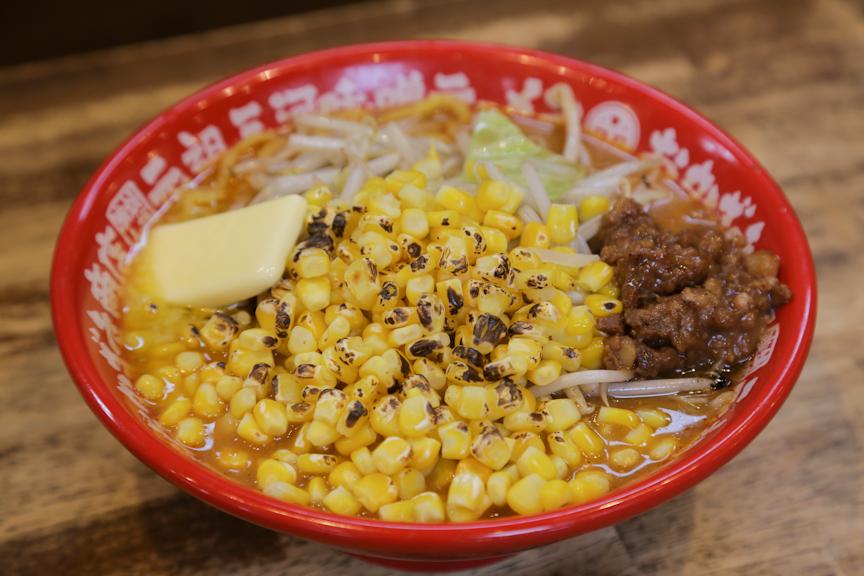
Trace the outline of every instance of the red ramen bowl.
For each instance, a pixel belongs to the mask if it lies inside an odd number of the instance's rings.
[[[308,54],[268,64],[212,85],[169,108],[129,138],[99,167],[71,208],[56,247],[51,282],[53,318],[62,355],[84,399],[109,430],[145,464],[186,492],[224,511],[264,527],[324,543],[374,561],[403,568],[440,569],[467,568],[619,522],[659,504],[696,484],[736,455],[763,429],[788,395],[804,363],[812,336],[815,312],[815,276],[807,241],[792,208],[776,183],[741,145],[701,115],[665,94],[618,73],[561,56],[512,47],[443,41],[412,41],[346,47]],[[793,300],[779,310],[729,410],[692,446],[655,473],[592,502],[543,514],[455,524],[406,524],[342,516],[284,503],[223,476],[166,442],[158,424],[150,420],[124,372],[117,337],[120,314],[118,292],[125,255],[139,239],[142,227],[168,198],[172,189],[195,175],[209,160],[244,136],[280,124],[299,112],[362,106],[386,107],[415,101],[439,91],[472,101],[492,101],[539,113],[547,110],[543,92],[559,81],[570,85],[583,108],[583,129],[627,154],[652,152],[664,155],[679,168],[678,186],[712,206],[724,223],[740,228],[752,245],[778,253],[782,262],[780,277],[793,291]]]

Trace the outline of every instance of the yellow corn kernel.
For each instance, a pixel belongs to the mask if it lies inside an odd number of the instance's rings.
[[[568,483],[560,479],[554,479],[545,483],[540,491],[540,499],[543,511],[547,512],[559,509],[569,504],[572,500],[573,496],[572,491]]]
[[[337,451],[341,454],[347,456],[351,455],[354,451],[373,444],[377,438],[377,432],[367,423],[358,428],[351,436],[339,438],[334,444]]]
[[[528,446],[523,452],[516,462],[519,472],[523,477],[532,474],[537,474],[546,480],[550,480],[557,477],[557,470],[547,454],[532,446]]]
[[[340,438],[340,434],[336,430],[334,426],[321,421],[314,420],[309,422],[306,434],[309,443],[320,448],[328,446]]]
[[[202,383],[196,390],[192,402],[192,407],[195,413],[207,419],[213,419],[220,415],[224,405],[218,394],[215,386],[210,383]]]
[[[385,474],[392,475],[396,474],[406,467],[411,457],[411,446],[409,442],[404,439],[397,436],[391,436],[384,439],[372,452],[373,461],[377,470]]]
[[[398,419],[400,430],[403,436],[410,438],[418,437],[424,435],[434,428],[435,424],[434,417],[435,412],[434,408],[426,398],[422,396],[414,396],[408,398],[403,402],[398,414]]]
[[[427,183],[425,174],[417,170],[395,170],[384,179],[386,188],[391,192],[395,193],[402,189],[405,185],[411,185],[421,189],[426,187]]]
[[[269,458],[261,461],[258,466],[256,473],[256,479],[258,487],[262,489],[272,482],[282,482],[290,484],[295,484],[297,479],[297,472],[293,465],[287,462]]]
[[[406,298],[411,306],[416,306],[421,296],[434,293],[435,289],[435,279],[430,275],[422,275],[410,279],[407,283],[405,292]]]
[[[499,230],[510,240],[519,237],[523,231],[523,223],[521,219],[514,215],[501,211],[495,210],[491,210],[485,213],[483,220],[483,225],[489,227]]]
[[[609,492],[611,488],[611,482],[609,476],[601,470],[589,469],[577,473],[569,483],[573,497],[573,502],[578,504],[599,498]]]
[[[144,374],[137,379],[135,383],[136,390],[146,399],[154,402],[162,399],[164,394],[164,383],[161,379],[149,374]]]
[[[462,386],[461,393],[458,402],[455,406],[451,406],[461,417],[471,420],[479,420],[487,417],[490,411],[486,389],[482,386]],[[448,379],[451,378],[451,367],[459,363],[463,367],[468,368],[466,364],[454,362],[449,365],[446,372]]]
[[[500,230],[491,227],[481,226],[480,230],[486,243],[484,255],[503,253],[507,251],[508,247],[508,237]]]
[[[543,223],[531,221],[525,224],[520,240],[520,246],[527,247],[533,247],[546,249],[550,247],[551,241],[547,227]]]
[[[398,436],[401,431],[399,424],[398,413],[402,403],[395,396],[387,395],[378,400],[373,408],[369,417],[369,421],[374,431],[383,436]]]
[[[592,339],[590,343],[584,348],[580,350],[581,356],[581,364],[583,369],[598,369],[602,367],[602,358],[604,347],[603,339],[598,337]]]
[[[521,188],[511,186],[511,190],[508,200],[500,208],[501,211],[513,214],[515,213],[522,203],[525,193]]]
[[[295,261],[293,265],[294,270],[300,278],[314,278],[327,275],[330,267],[330,260],[328,254],[323,249],[314,247],[304,249],[295,256]]]
[[[595,456],[603,453],[605,446],[604,440],[590,427],[584,421],[577,424],[567,433],[569,437],[584,454],[588,456]]]
[[[394,502],[398,499],[398,490],[395,484],[390,477],[382,473],[373,473],[365,476],[353,486],[352,490],[354,495],[364,508],[373,513],[377,513],[381,506]]]
[[[579,448],[567,434],[559,431],[550,433],[547,437],[547,441],[549,445],[551,453],[561,459],[565,464],[571,468],[578,467],[583,462],[583,457]]]
[[[263,445],[269,442],[270,437],[260,429],[255,419],[251,413],[244,414],[237,427],[237,435],[254,445]]]
[[[310,502],[315,505],[319,505],[322,504],[324,499],[330,490],[325,480],[319,476],[315,476],[310,478],[306,486],[306,490],[309,492],[310,498]]]
[[[435,196],[436,203],[445,209],[454,211],[467,216],[476,220],[480,218],[479,211],[473,197],[467,193],[452,186],[443,185],[438,191]]]
[[[513,484],[508,491],[506,500],[511,509],[517,513],[523,515],[534,514],[543,511],[543,504],[541,500],[541,492],[546,483],[545,479],[536,473],[532,473],[522,478]]]
[[[297,467],[299,471],[307,474],[318,475],[328,474],[332,472],[339,463],[339,458],[333,455],[316,453],[299,454],[297,461]]]
[[[366,447],[364,446],[353,451],[350,456],[352,462],[363,475],[368,475],[377,472],[377,469],[373,460],[371,451]]]
[[[597,290],[597,294],[609,297],[609,298],[618,299],[620,296],[620,290],[618,286],[613,282],[609,282]]]
[[[426,213],[429,229],[439,228],[449,228],[458,229],[462,224],[462,220],[460,212],[452,210],[440,210],[436,211],[430,211]]]
[[[309,422],[305,422],[296,433],[291,441],[290,448],[292,452],[298,455],[310,452],[312,445],[308,440],[306,435],[311,423]]]
[[[298,281],[296,289],[297,296],[306,309],[312,311],[324,310],[330,303],[331,288],[329,278],[325,276],[311,278],[303,278]]]
[[[347,318],[343,316],[337,316],[327,327],[321,337],[319,343],[319,347],[323,350],[335,345],[338,340],[348,337],[351,332],[351,325]]]
[[[399,501],[381,506],[378,513],[381,520],[393,522],[412,522],[414,518],[414,503],[409,500],[407,501]]]
[[[200,447],[205,443],[206,435],[204,424],[199,418],[191,417],[181,419],[177,424],[175,435],[178,440],[184,444],[191,447]]]
[[[592,195],[584,198],[579,206],[579,219],[583,222],[607,212],[610,207],[610,201],[609,197],[600,195]]]
[[[356,300],[355,304],[364,310],[371,310],[381,289],[377,265],[373,261],[368,258],[359,258],[348,265],[345,274],[345,284],[352,297]]]
[[[546,225],[548,229],[550,238],[553,243],[563,245],[568,244],[573,241],[576,235],[578,224],[578,211],[576,206],[571,204],[556,204],[554,203],[550,205],[546,221]]]
[[[581,419],[581,415],[575,403],[568,398],[547,400],[544,405],[544,410],[547,415],[547,430],[551,432],[559,432],[569,429],[573,426]]]
[[[193,351],[185,351],[180,353],[176,356],[174,361],[175,365],[182,373],[187,374],[194,372],[203,366],[204,362],[204,358],[201,353]]]
[[[187,374],[183,379],[183,390],[189,395],[194,395],[195,392],[201,381],[200,377],[198,373]]]
[[[625,437],[625,442],[632,445],[636,446],[645,445],[654,433],[654,429],[643,423],[641,423],[631,430]]]
[[[434,199],[433,194],[426,190],[410,184],[405,184],[397,193],[402,204],[403,208],[413,208],[425,211],[430,207]]]
[[[304,196],[309,204],[314,206],[323,207],[332,199],[332,193],[328,187],[322,184],[323,185],[316,185],[304,192]]]
[[[328,475],[328,481],[331,486],[342,486],[350,490],[353,485],[363,476],[354,463],[350,461],[344,461],[337,465]]]
[[[542,412],[538,411],[530,412],[524,410],[520,410],[505,416],[503,423],[506,429],[512,432],[531,432],[538,433],[546,430],[547,420],[546,415]]]
[[[273,353],[269,350],[252,351],[239,346],[239,340],[234,340],[230,346],[229,359],[225,370],[230,374],[244,378],[248,375],[255,365],[260,364],[274,366]]]
[[[416,324],[409,325],[394,329],[388,335],[388,344],[395,348],[401,347],[419,338],[423,335],[423,330],[420,325]]]
[[[501,470],[495,472],[490,475],[486,482],[486,491],[495,506],[501,507],[507,505],[507,494],[515,481],[510,472]]]
[[[414,468],[405,468],[396,475],[395,482],[399,491],[399,498],[402,500],[408,500],[421,493],[426,490],[426,483],[424,475],[418,470]]]
[[[545,445],[541,437],[532,432],[519,432],[512,435],[514,442],[511,457],[511,462],[517,462],[526,449],[533,447],[542,452],[545,452]]]
[[[262,491],[268,495],[289,503],[301,505],[305,506],[309,504],[310,500],[310,496],[307,491],[292,484],[281,482],[274,482],[267,485]]]
[[[288,342],[288,349],[291,354],[300,354],[306,352],[315,352],[318,348],[315,336],[308,328],[301,326],[296,326],[291,329]]]
[[[437,523],[444,522],[445,518],[445,507],[440,495],[434,492],[428,491],[417,495],[412,498],[414,521],[426,523]]]
[[[641,421],[655,429],[660,429],[669,425],[672,419],[664,412],[658,409],[652,408],[637,408],[635,411],[641,420]]]
[[[542,353],[542,358],[556,361],[560,363],[563,371],[569,372],[573,372],[579,369],[581,365],[581,353],[575,348],[562,345],[556,342],[551,341],[543,344]]]
[[[401,208],[399,200],[391,194],[381,194],[372,196],[369,200],[368,205],[369,213],[374,214],[381,214],[394,219],[398,218],[401,213]]]
[[[560,363],[554,360],[542,360],[536,368],[527,372],[526,375],[529,381],[539,386],[549,384],[558,379],[561,373],[561,367]]]
[[[412,368],[415,374],[425,377],[430,387],[434,390],[442,390],[446,383],[446,377],[444,371],[432,361],[426,358],[418,358],[413,363]]]
[[[621,313],[623,309],[623,305],[621,301],[617,299],[608,297],[600,294],[591,294],[585,297],[585,304],[595,317],[603,317]]]
[[[223,467],[229,470],[242,470],[246,468],[250,465],[251,461],[249,454],[247,451],[241,449],[231,448],[227,448],[216,451],[217,462]]]
[[[642,461],[642,455],[636,449],[629,447],[618,447],[610,450],[609,459],[610,466],[621,471],[627,471],[637,466]]]
[[[640,420],[637,414],[631,410],[607,406],[602,406],[599,411],[597,417],[597,421],[606,424],[613,424],[623,426],[632,430],[640,424]]]
[[[218,396],[223,402],[230,402],[233,397],[243,386],[243,380],[236,376],[222,375],[215,383],[215,389]]]
[[[568,315],[573,306],[572,299],[565,293],[559,289],[555,289],[549,300],[561,314],[563,318]]]
[[[312,333],[317,343],[326,329],[327,323],[324,318],[324,314],[320,311],[306,311],[297,318],[296,326],[304,327]]]
[[[596,292],[602,287],[610,282],[614,276],[614,271],[612,267],[603,261],[596,261],[581,268],[577,277],[577,281],[581,288],[588,292]]]
[[[260,430],[264,433],[270,436],[279,436],[284,435],[287,431],[288,423],[285,405],[272,399],[267,398],[258,402],[253,409],[253,415]]]
[[[649,457],[655,461],[661,461],[669,458],[677,447],[677,440],[673,437],[668,436],[662,438],[656,439],[650,444]]]
[[[475,510],[482,505],[485,488],[483,479],[478,475],[468,472],[457,472],[450,484],[447,497],[448,511],[451,506],[465,508],[469,510]]]
[[[479,186],[477,191],[476,202],[478,208],[484,211],[495,210],[499,210],[506,205],[512,193],[512,186],[503,181],[485,180]]]
[[[403,209],[400,221],[400,227],[402,232],[411,236],[418,240],[424,239],[429,234],[429,224],[425,211],[414,208]]]
[[[435,466],[427,478],[427,486],[432,490],[440,492],[446,488],[452,480],[457,464],[455,460],[447,459],[442,457]]]
[[[160,414],[159,421],[163,426],[170,427],[175,426],[177,423],[188,415],[192,408],[192,403],[187,397],[179,396],[172,401],[164,411]]]
[[[357,515],[361,509],[361,505],[351,492],[349,488],[341,485],[335,488],[331,491],[323,498],[322,502],[325,507],[332,512],[340,515],[353,516]]]
[[[236,391],[231,400],[229,406],[230,413],[233,418],[240,420],[244,415],[252,410],[258,401],[254,388],[248,387],[244,387]]]

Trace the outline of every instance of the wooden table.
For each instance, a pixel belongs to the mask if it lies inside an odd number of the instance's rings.
[[[864,267],[864,4],[844,0],[596,2],[498,0],[495,4],[462,0],[423,2],[404,0],[349,7],[0,71],[0,430],[0,574],[381,574],[390,573],[314,544],[266,531],[211,509],[172,487],[131,456],[98,423],[71,384],[56,347],[49,317],[48,272],[55,236],[71,200],[101,159],[137,126],[174,101],[212,80],[272,59],[335,44],[410,37],[444,37],[507,42],[556,51],[620,69],[688,101],[737,136],[780,181],[802,219],[814,249],[821,289],[817,334],[809,362],[785,407],[759,438],[731,463],[689,492],[624,524],[521,555],[477,574],[776,574],[791,575],[864,574],[864,329],[864,298],[859,285]]]

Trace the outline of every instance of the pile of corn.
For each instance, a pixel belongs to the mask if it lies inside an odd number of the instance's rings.
[[[502,181],[482,180],[475,196],[448,185],[431,192],[425,172],[417,168],[369,180],[349,203],[333,200],[327,187],[317,187],[305,193],[310,205],[306,236],[290,258],[284,280],[259,299],[252,318],[247,312],[215,311],[179,343],[160,344],[160,355],[176,353],[174,364],[140,376],[135,383],[140,394],[161,407],[160,422],[188,447],[213,450],[220,465],[234,472],[254,468],[257,485],[263,492],[288,502],[315,506],[345,515],[369,514],[385,520],[427,522],[472,521],[493,513],[537,513],[596,498],[609,491],[612,477],[594,464],[602,462],[623,470],[637,466],[644,455],[630,446],[646,446],[655,428],[669,423],[662,411],[603,407],[590,417],[603,426],[619,427],[628,434],[622,446],[611,447],[586,420],[592,409],[569,398],[537,400],[527,388],[554,382],[562,373],[600,367],[603,342],[594,318],[621,311],[611,268],[600,260],[578,270],[544,263],[532,247],[570,253],[579,222],[607,211],[607,198],[589,197],[578,206],[552,204],[546,223],[524,223],[515,214],[523,198],[520,190]],[[663,459],[675,448],[672,438],[650,445],[650,458]],[[568,291],[589,293],[583,305],[574,305]]]

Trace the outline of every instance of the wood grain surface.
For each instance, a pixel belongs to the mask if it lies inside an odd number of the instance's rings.
[[[474,574],[779,575],[864,575],[864,297],[858,284],[864,268],[864,4],[848,0],[728,1],[661,0],[656,2],[401,0],[359,5],[36,64],[0,69],[0,438],[0,574],[280,574],[284,575],[393,574],[315,544],[267,531],[220,513],[180,492],[137,461],[97,422],[73,387],[61,361],[51,328],[47,285],[52,248],[65,211],[92,170],[130,132],[161,109],[204,84],[265,61],[331,45],[396,38],[443,37],[505,42],[555,51],[619,69],[663,89],[698,108],[741,140],[781,183],[798,212],[811,241],[820,281],[819,319],[811,356],[787,404],[759,438],[731,463],[687,493],[626,523],[518,556]]]

